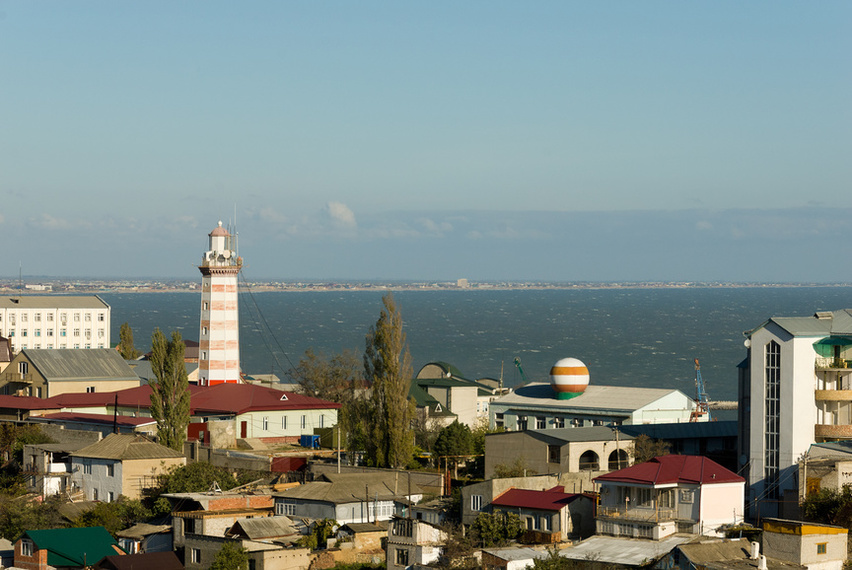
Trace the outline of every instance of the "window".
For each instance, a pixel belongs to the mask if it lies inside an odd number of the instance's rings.
[[[395,550],[395,560],[397,565],[404,566],[409,566],[409,551],[405,548],[401,548],[397,547]]]
[[[267,415],[262,418],[262,428],[264,431],[268,431],[268,423],[269,423]]]
[[[27,313],[22,313],[21,316],[21,322],[28,322],[28,317]]]
[[[546,427],[546,418],[544,417],[536,417],[536,429],[545,429]]]
[[[52,313],[48,313],[46,316],[47,318],[45,319],[49,322],[53,322],[54,320],[54,316]]]
[[[50,328],[46,330],[46,336],[51,337],[53,337],[53,332],[54,332],[52,328]]]
[[[31,540],[27,539],[21,539],[21,552],[22,556],[26,556],[30,557],[34,555],[34,544]]]
[[[93,489],[93,493],[92,500],[97,502],[99,493],[98,494],[98,489],[94,488],[96,489]]]
[[[60,318],[63,325],[67,323],[67,313],[61,313]]]
[[[780,345],[773,340],[765,346],[765,369],[764,373],[765,391],[765,447],[764,468],[765,490],[767,499],[778,499],[780,496],[778,479],[779,475],[779,444],[780,422],[780,379],[781,375],[780,366],[781,362]]]
[[[301,428],[304,429],[306,428],[306,415],[302,415],[301,418]]]
[[[504,427],[504,414],[502,413],[496,413],[495,416],[495,427],[500,428]]]
[[[296,505],[295,500],[291,499],[285,499],[280,501],[276,502],[276,514],[286,516],[294,516],[296,513]]]
[[[85,338],[88,339],[86,340],[91,339],[91,331],[90,329],[86,329],[85,332]]]
[[[204,301],[202,305],[203,305],[202,310],[206,311],[209,310],[209,303],[206,301]]]
[[[410,519],[395,519],[392,524],[392,534],[395,536],[409,537],[409,538],[413,536],[413,521]]]
[[[98,329],[98,338],[103,338],[105,337],[105,333],[104,329]]]
[[[554,418],[554,428],[558,428],[560,429],[565,427],[565,418],[561,418],[557,417],[559,418]]]
[[[87,322],[91,322],[91,315],[90,313],[86,313],[84,317],[84,320]]]
[[[78,337],[80,336],[80,330],[79,328],[75,328],[74,330],[73,328],[73,336]]]
[[[15,331],[14,329],[10,329],[9,332],[9,337],[14,337],[15,335]]]
[[[517,429],[522,431],[528,429],[528,421],[526,416],[518,416],[517,419]]]
[[[559,464],[561,461],[561,449],[559,445],[548,445],[548,463],[554,463]]]
[[[107,467],[107,476],[111,477],[115,477],[115,473],[114,464],[108,464]]]
[[[35,329],[34,332],[34,336],[39,337],[41,336],[41,329]]]
[[[83,473],[86,474],[92,474],[92,464],[87,462],[83,464]]]
[[[196,531],[196,520],[191,518],[184,518],[183,521],[184,534],[194,534]]]
[[[817,543],[817,554],[819,555],[826,554],[827,550],[827,543]]]
[[[693,494],[693,490],[689,489],[682,489],[680,492],[680,503],[694,503]]]
[[[96,387],[94,386],[89,386],[87,387],[86,388],[86,393],[95,393],[96,391]]]
[[[319,428],[323,428],[324,426],[324,415],[320,415],[319,420]]]
[[[595,471],[599,470],[599,460],[598,456],[593,450],[588,450],[582,454],[579,459],[579,469],[582,471]]]
[[[21,375],[25,375],[28,374],[28,362],[24,361],[22,361],[18,363],[18,371]]]
[[[78,313],[74,313],[73,316],[73,321],[76,322],[80,322],[80,314]]]
[[[34,321],[37,322],[41,322],[41,313],[35,313],[34,316]]]
[[[65,327],[64,329],[63,327],[61,330],[60,328],[60,336],[63,337],[67,336]]]
[[[192,548],[190,549],[191,555],[191,562],[196,564],[200,564],[201,562],[201,550],[196,548]]]
[[[471,495],[471,511],[481,511],[482,507],[482,503],[483,497],[482,495]]]
[[[282,430],[286,430],[287,428],[287,418],[286,416],[282,416]]]
[[[98,313],[98,322],[105,322],[105,314],[103,313]]]
[[[202,326],[202,335],[207,335],[208,333],[208,327],[204,326],[203,328]]]
[[[26,337],[28,336],[28,331],[27,329],[23,329],[21,332],[21,336]]]
[[[110,491],[109,493],[108,491],[108,502],[114,502],[115,498],[114,496],[114,492]]]

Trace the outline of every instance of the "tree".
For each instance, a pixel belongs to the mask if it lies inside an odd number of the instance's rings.
[[[58,509],[64,502],[62,498],[57,495],[47,498],[42,502],[29,501],[22,497],[15,498],[5,495],[0,495],[0,536],[14,542],[27,530],[58,528],[66,526],[66,522]]]
[[[471,455],[473,450],[473,440],[470,428],[467,425],[459,423],[457,420],[439,431],[434,447],[435,454],[439,457],[451,457],[453,465],[457,468],[459,463],[459,456]]]
[[[537,474],[537,472],[527,467],[526,458],[523,456],[518,456],[511,464],[498,464],[494,466],[494,471],[493,478],[503,478],[524,477]]]
[[[297,366],[287,371],[287,375],[294,381],[299,384],[301,392],[306,395],[324,399],[339,403],[344,403],[353,397],[354,389],[362,384],[363,376],[358,357],[354,350],[345,350],[341,353],[329,357],[323,353],[316,354],[312,348],[308,348]]]
[[[413,372],[401,315],[390,292],[382,298],[384,307],[378,320],[367,335],[364,359],[365,378],[371,383],[370,401],[371,405],[372,436],[367,443],[368,458],[374,465],[396,468],[406,466],[412,457],[414,446],[414,433],[411,427],[415,414],[415,404],[408,396]]]
[[[125,360],[135,360],[140,356],[139,352],[135,349],[134,344],[133,333],[129,323],[125,322],[120,326],[120,341],[118,347],[118,351]]]
[[[801,506],[804,519],[818,523],[841,526],[852,529],[852,488],[848,485],[844,485],[841,490],[833,489],[824,489],[808,494]]]
[[[249,565],[249,555],[247,549],[240,545],[237,541],[231,540],[226,540],[223,544],[221,548],[216,554],[210,570],[247,570]]]
[[[493,513],[480,513],[475,520],[472,527],[483,547],[487,547],[505,544],[509,541],[517,539],[522,534],[524,527],[520,517],[515,513],[510,513],[497,512]]]
[[[633,451],[635,463],[642,463],[659,456],[668,455],[671,447],[671,443],[661,440],[655,440],[644,434],[641,434],[634,439],[634,447]]]
[[[152,385],[151,404],[151,416],[157,421],[159,441],[163,445],[182,452],[190,416],[190,395],[188,387],[188,379],[184,362],[185,346],[178,331],[172,332],[172,338],[169,342],[158,327],[152,335],[152,347],[151,364],[156,380]]]
[[[152,513],[138,500],[130,499],[122,495],[114,502],[99,502],[92,508],[84,512],[74,521],[73,526],[78,527],[85,527],[102,526],[114,536],[120,531],[128,528],[140,521],[149,519]]]

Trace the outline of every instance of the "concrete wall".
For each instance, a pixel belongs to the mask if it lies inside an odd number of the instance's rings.
[[[744,498],[744,483],[722,483],[718,484],[703,485],[701,488],[699,521],[701,525],[700,532],[705,535],[712,536],[725,536],[716,530],[720,525],[738,523],[743,521]]]
[[[549,489],[559,484],[558,477],[550,475],[486,480],[481,483],[466,486],[462,488],[462,523],[466,525],[472,524],[480,513],[490,511],[490,505],[494,498],[511,488],[542,490]],[[472,499],[474,495],[481,496],[481,510],[474,510]]]
[[[144,490],[157,485],[157,479],[159,475],[167,473],[172,469],[186,464],[186,457],[169,458],[146,460],[126,460],[122,462],[123,494],[128,497],[134,499],[140,499]]]

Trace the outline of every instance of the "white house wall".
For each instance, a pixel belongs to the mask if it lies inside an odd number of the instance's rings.
[[[725,534],[715,530],[722,525],[739,523],[743,521],[743,510],[745,495],[743,482],[702,485],[699,502],[700,506],[700,512],[701,534],[711,536],[722,536]]]
[[[278,411],[258,411],[241,414],[236,417],[236,433],[241,437],[242,422],[246,422],[246,437],[251,438],[296,437],[303,435],[313,435],[316,428],[331,428],[337,424],[337,409],[312,409],[308,410]],[[264,418],[266,418],[266,429],[264,429]],[[286,429],[284,425],[284,418],[286,418]]]
[[[639,424],[648,424],[667,423],[688,422],[691,410],[695,407],[694,401],[683,393],[679,391],[672,392],[653,402],[636,410],[632,416],[632,422],[634,425]],[[702,421],[707,421],[706,415]]]

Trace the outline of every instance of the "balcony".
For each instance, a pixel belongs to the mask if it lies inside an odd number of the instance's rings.
[[[845,371],[852,372],[852,361],[837,357],[817,357],[815,360],[815,369],[819,371]]]
[[[837,425],[817,424],[814,426],[816,438],[834,439],[852,439],[852,425],[843,425],[845,424]]]
[[[829,401],[852,402],[852,390],[815,390],[815,401]]]
[[[9,383],[15,383],[32,384],[33,380],[33,377],[31,373],[6,372],[0,375],[0,379],[4,384]]]
[[[656,508],[633,508],[620,506],[614,507],[598,506],[598,518],[605,518],[624,521],[637,522],[659,522],[672,521],[676,519],[676,509],[660,507]]]

